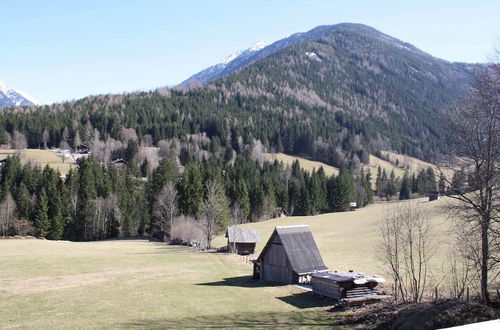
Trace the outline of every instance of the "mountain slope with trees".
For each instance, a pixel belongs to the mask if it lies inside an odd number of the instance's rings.
[[[474,65],[449,63],[435,58],[411,46],[363,25],[343,24],[321,27],[297,36],[300,40],[218,80],[197,89],[159,89],[155,91],[120,95],[102,95],[54,105],[7,108],[0,111],[0,145],[9,148],[54,148],[78,150],[82,144],[89,148],[92,156],[80,162],[78,170],[70,172],[64,180],[53,170],[21,166],[17,158],[10,158],[0,171],[0,200],[8,210],[17,210],[2,219],[0,235],[34,226],[38,235],[50,238],[62,237],[83,240],[150,234],[162,238],[171,230],[173,217],[180,215],[198,220],[197,226],[204,224],[206,238],[225,227],[228,221],[214,222],[208,205],[217,200],[223,207],[224,219],[229,212],[234,222],[257,221],[271,217],[278,208],[285,208],[291,215],[305,215],[346,210],[354,200],[360,206],[370,203],[373,195],[370,183],[374,178],[363,170],[363,164],[369,164],[370,154],[389,149],[423,158],[426,154],[441,150],[442,121],[441,112],[446,105],[455,100],[468,83]],[[323,170],[305,172],[297,162],[289,166],[266,161],[265,152],[281,152],[323,162],[340,169],[340,175],[327,177]],[[381,171],[376,193],[380,196],[393,196],[401,189],[395,175]],[[411,192],[428,192],[427,186],[436,186],[434,175],[422,173],[420,179],[431,184],[412,184]],[[223,189],[227,199],[221,198]]]

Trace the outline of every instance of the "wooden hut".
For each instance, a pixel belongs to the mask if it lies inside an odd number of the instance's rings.
[[[259,233],[257,229],[251,228],[229,227],[226,232],[226,236],[228,239],[227,248],[230,253],[236,253],[240,255],[246,255],[253,254],[255,250],[255,246],[258,241],[259,243]]]
[[[125,167],[128,166],[128,162],[125,160],[121,158],[117,159],[116,159],[110,162],[110,164],[114,165],[117,169],[120,169]]]
[[[441,194],[437,193],[432,193],[430,194],[429,195],[429,201],[439,200],[441,198]]]
[[[254,278],[259,280],[287,283],[309,283],[312,274],[328,271],[327,270],[308,225],[300,226],[277,226],[259,256],[254,262]]]
[[[388,298],[390,297],[382,294],[377,291],[378,284],[386,281],[382,277],[374,276],[370,276],[363,273],[350,271],[346,272],[339,272],[335,271],[312,275],[312,283],[313,293],[319,295],[328,297],[346,302],[350,304],[357,303],[362,303],[379,301]]]

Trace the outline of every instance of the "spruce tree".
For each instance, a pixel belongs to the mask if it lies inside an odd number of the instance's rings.
[[[402,180],[401,187],[399,194],[399,199],[402,200],[410,199],[411,193],[411,181],[407,171],[405,173]]]
[[[186,167],[182,176],[178,183],[179,203],[179,210],[185,215],[197,216],[201,205],[204,199],[204,188],[201,173],[199,167],[194,163],[189,163]]]
[[[44,189],[38,194],[37,205],[37,209],[35,215],[35,226],[38,232],[38,236],[44,238],[48,237],[50,229],[50,223],[48,213],[48,202],[46,194]]]
[[[49,204],[50,214],[50,232],[48,237],[53,240],[59,240],[62,236],[64,232],[64,221],[61,208],[62,208],[61,201],[59,194],[55,194],[57,195],[52,196]]]

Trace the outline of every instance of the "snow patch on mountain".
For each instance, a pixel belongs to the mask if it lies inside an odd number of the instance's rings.
[[[317,61],[322,62],[322,61],[318,55],[316,53],[312,52],[306,52],[305,55],[309,57],[309,58]]]
[[[28,105],[41,105],[42,103],[36,99],[25,92],[18,89],[12,88],[4,82],[0,80],[0,108],[15,106]]]

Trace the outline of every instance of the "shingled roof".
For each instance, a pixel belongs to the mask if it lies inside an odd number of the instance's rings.
[[[277,226],[269,241],[261,253],[261,257],[265,250],[276,234],[280,236],[279,237],[283,246],[288,259],[294,272],[300,275],[301,274],[325,270],[329,269],[325,265],[319,251],[308,225],[301,225],[299,226]]]
[[[252,228],[230,227],[229,227],[226,232],[226,236],[228,239],[229,243],[254,243],[259,242],[259,233],[257,229]]]

